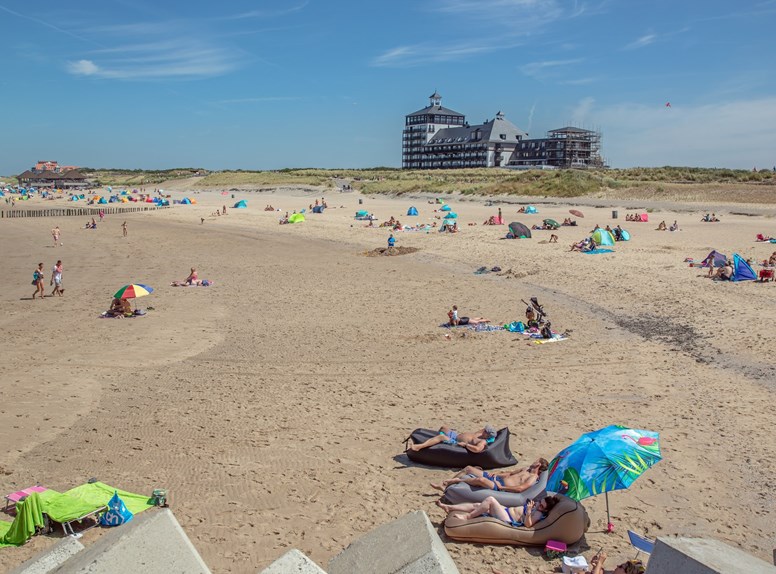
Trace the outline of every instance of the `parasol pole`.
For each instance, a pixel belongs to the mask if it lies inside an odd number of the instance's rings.
[[[608,491],[606,491],[605,494],[606,505],[607,519],[607,533],[612,533],[614,530],[614,525],[611,520],[608,496]]]

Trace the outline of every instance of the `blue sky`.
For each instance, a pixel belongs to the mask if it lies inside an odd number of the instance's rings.
[[[603,154],[613,167],[679,165],[757,169],[776,165],[776,0],[703,1],[631,0],[423,0],[380,2],[329,0],[151,2],[147,0],[0,0],[0,81],[4,146],[0,158],[0,173],[16,174],[43,159],[90,167],[157,168],[191,166],[213,169],[276,169],[288,167],[353,167],[400,166],[404,116],[425,106],[435,89],[443,96],[443,105],[465,114],[472,125],[491,118],[499,111],[534,138],[569,124],[603,131]]]

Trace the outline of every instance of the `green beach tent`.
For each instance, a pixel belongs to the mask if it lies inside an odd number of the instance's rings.
[[[299,213],[296,213],[291,215],[288,219],[289,223],[293,223],[304,222],[305,218],[303,214]]]

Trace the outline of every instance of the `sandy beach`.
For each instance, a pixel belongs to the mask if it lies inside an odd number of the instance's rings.
[[[663,459],[626,490],[609,494],[616,532],[607,535],[604,497],[584,499],[593,524],[577,549],[589,556],[603,546],[613,559],[633,556],[626,529],[653,537],[676,534],[718,538],[770,562],[776,536],[776,462],[772,429],[776,366],[771,350],[776,344],[776,284],[713,282],[684,259],[700,260],[712,249],[763,261],[776,245],[755,242],[756,234],[776,235],[774,212],[764,206],[535,200],[537,215],[517,214],[518,200],[487,207],[485,198],[448,198],[460,220],[460,234],[394,232],[398,245],[420,250],[401,257],[365,257],[365,252],[385,246],[389,232],[352,219],[358,208],[408,224],[438,222],[430,197],[392,198],[300,188],[260,192],[197,190],[195,180],[164,186],[174,198],[193,197],[198,204],[145,213],[109,216],[96,230],[84,230],[85,217],[0,219],[4,274],[0,277],[1,375],[0,415],[5,447],[0,452],[0,489],[6,493],[37,483],[62,491],[93,478],[140,494],[167,487],[176,516],[213,572],[257,572],[291,548],[299,548],[321,566],[362,533],[413,510],[426,510],[462,573],[553,571],[538,549],[461,544],[444,538],[437,493],[428,485],[453,473],[414,465],[403,455],[403,441],[414,428],[449,424],[468,431],[488,423],[511,428],[511,449],[522,465],[538,457],[550,458],[585,432],[616,423],[660,432]],[[497,324],[523,319],[523,299],[538,296],[559,331],[571,330],[568,342],[533,346],[524,336],[506,332],[450,332],[439,327],[453,303],[466,315],[487,317]],[[536,231],[531,240],[503,241],[507,227],[481,225],[501,207],[507,222],[540,223],[545,217],[562,221],[573,207],[586,213],[578,227],[561,227],[557,244],[547,243],[550,231]],[[99,319],[114,292],[126,283],[144,283],[156,289],[136,305],[151,308],[145,317],[128,320]],[[570,253],[568,245],[587,236],[593,226],[620,223],[633,237],[606,255]],[[51,267],[58,258],[64,262],[64,296],[31,301],[33,268],[43,261],[47,293]],[[278,225],[279,213],[262,211],[267,203],[284,211],[300,210],[325,195],[330,208],[296,225]],[[4,565],[10,568],[56,542],[54,537],[35,537],[24,547],[2,549]],[[212,287],[174,288],[169,282],[184,279],[192,266]],[[649,223],[625,222],[630,207],[650,208]],[[655,231],[660,220],[679,222],[680,232]],[[53,248],[50,231],[58,224],[64,245]],[[720,224],[699,222],[709,210],[721,216]],[[502,273],[473,274],[482,267],[501,266]],[[83,535],[85,545],[100,535],[97,528]],[[226,203],[227,216],[210,215]],[[249,208],[230,209],[241,198]],[[420,216],[404,216],[411,204]]]

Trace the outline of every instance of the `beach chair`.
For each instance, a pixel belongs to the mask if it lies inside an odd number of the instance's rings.
[[[628,535],[632,546],[637,549],[637,553],[636,557],[638,557],[639,553],[643,552],[646,554],[650,554],[654,551],[655,542],[641,536],[630,530],[628,530]]]
[[[35,492],[43,492],[47,490],[47,488],[39,485],[36,485],[5,495],[6,505],[3,511],[8,512],[10,506],[15,504]]]

